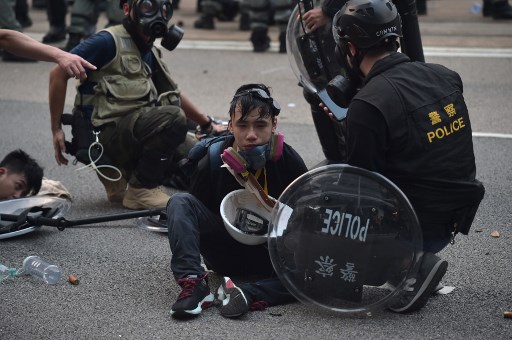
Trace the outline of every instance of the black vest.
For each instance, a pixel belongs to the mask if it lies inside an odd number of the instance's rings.
[[[415,209],[441,211],[457,209],[480,200],[483,196],[483,188],[480,182],[475,180],[476,169],[472,138],[472,131],[467,108],[462,94],[463,87],[460,75],[441,65],[410,61],[408,57],[398,52],[376,62],[365,80],[365,84],[354,99],[366,102],[374,106],[382,113],[387,124],[390,141],[390,148],[386,157],[386,167],[381,173],[394,182],[407,195]]]

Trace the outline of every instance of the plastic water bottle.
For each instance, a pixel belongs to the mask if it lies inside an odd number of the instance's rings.
[[[9,268],[2,264],[0,264],[0,282],[10,277],[16,276],[17,271],[16,268]]]
[[[43,281],[48,284],[52,285],[57,284],[61,276],[61,271],[57,266],[52,264],[46,260],[41,258],[37,256],[29,256],[24,260],[23,265],[23,274],[29,274]]]
[[[479,2],[474,2],[470,8],[471,12],[474,14],[481,14],[481,13],[483,9],[483,5]]]

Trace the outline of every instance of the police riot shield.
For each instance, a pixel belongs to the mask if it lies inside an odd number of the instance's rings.
[[[63,216],[69,211],[71,204],[70,200],[52,196],[34,196],[30,197],[0,201],[0,239],[5,239],[29,233],[33,231],[40,226],[27,223],[27,218],[42,216],[53,219],[57,219]],[[9,217],[16,217],[14,218],[7,218]]]
[[[343,69],[336,60],[335,53],[335,44],[330,23],[313,31],[309,31],[305,25],[302,18],[305,13],[312,8],[310,0],[301,1],[295,7],[288,22],[286,37],[287,53],[291,67],[294,73],[302,86],[309,92],[317,95],[324,104],[334,113],[339,117],[345,117],[347,110],[335,104],[326,92],[327,83],[336,76],[344,73]]]
[[[417,217],[407,198],[391,181],[376,173],[348,165],[336,164],[317,168],[306,173],[294,181],[280,196],[272,214],[268,243],[271,260],[278,276],[284,285],[299,301],[338,312],[350,314],[367,314],[387,306],[417,271],[422,250],[422,236]]]

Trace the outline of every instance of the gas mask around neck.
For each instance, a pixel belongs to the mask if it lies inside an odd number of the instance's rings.
[[[257,146],[247,150],[240,150],[236,151],[232,146],[224,150],[222,157],[223,161],[237,173],[241,173],[249,168],[255,170],[262,169],[268,161],[276,161],[280,159],[283,153],[284,135],[280,133],[273,133],[269,142],[265,144]]]
[[[239,150],[238,153],[247,163],[248,168],[251,168],[255,170],[263,168],[268,160],[270,159],[270,145],[268,142],[267,144],[259,145],[247,150]]]

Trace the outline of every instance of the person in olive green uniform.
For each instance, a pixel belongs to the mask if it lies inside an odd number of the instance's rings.
[[[156,37],[162,37],[161,45],[167,48],[174,43],[175,35],[166,28],[173,10],[169,0],[120,0],[125,16],[122,25],[112,26],[86,39],[71,51],[96,65],[98,69],[88,73],[88,79],[78,84],[73,114],[84,121],[91,131],[86,131],[85,138],[91,137],[85,148],[93,142],[92,130],[99,132],[98,139],[104,149],[104,157],[98,161],[110,164],[121,170],[122,178],[114,182],[117,174],[100,170],[98,174],[107,192],[109,201],[121,201],[126,208],[133,209],[164,208],[170,196],[157,189],[163,182],[166,162],[185,139],[187,132],[187,118],[199,124],[202,130],[223,129],[213,123],[210,118],[200,112],[180,90],[171,77],[168,67],[162,60],[161,51],[152,45]],[[59,165],[69,163],[62,153],[66,151],[65,138],[61,125],[68,75],[55,67],[50,74],[50,100],[51,125],[56,160]]]

